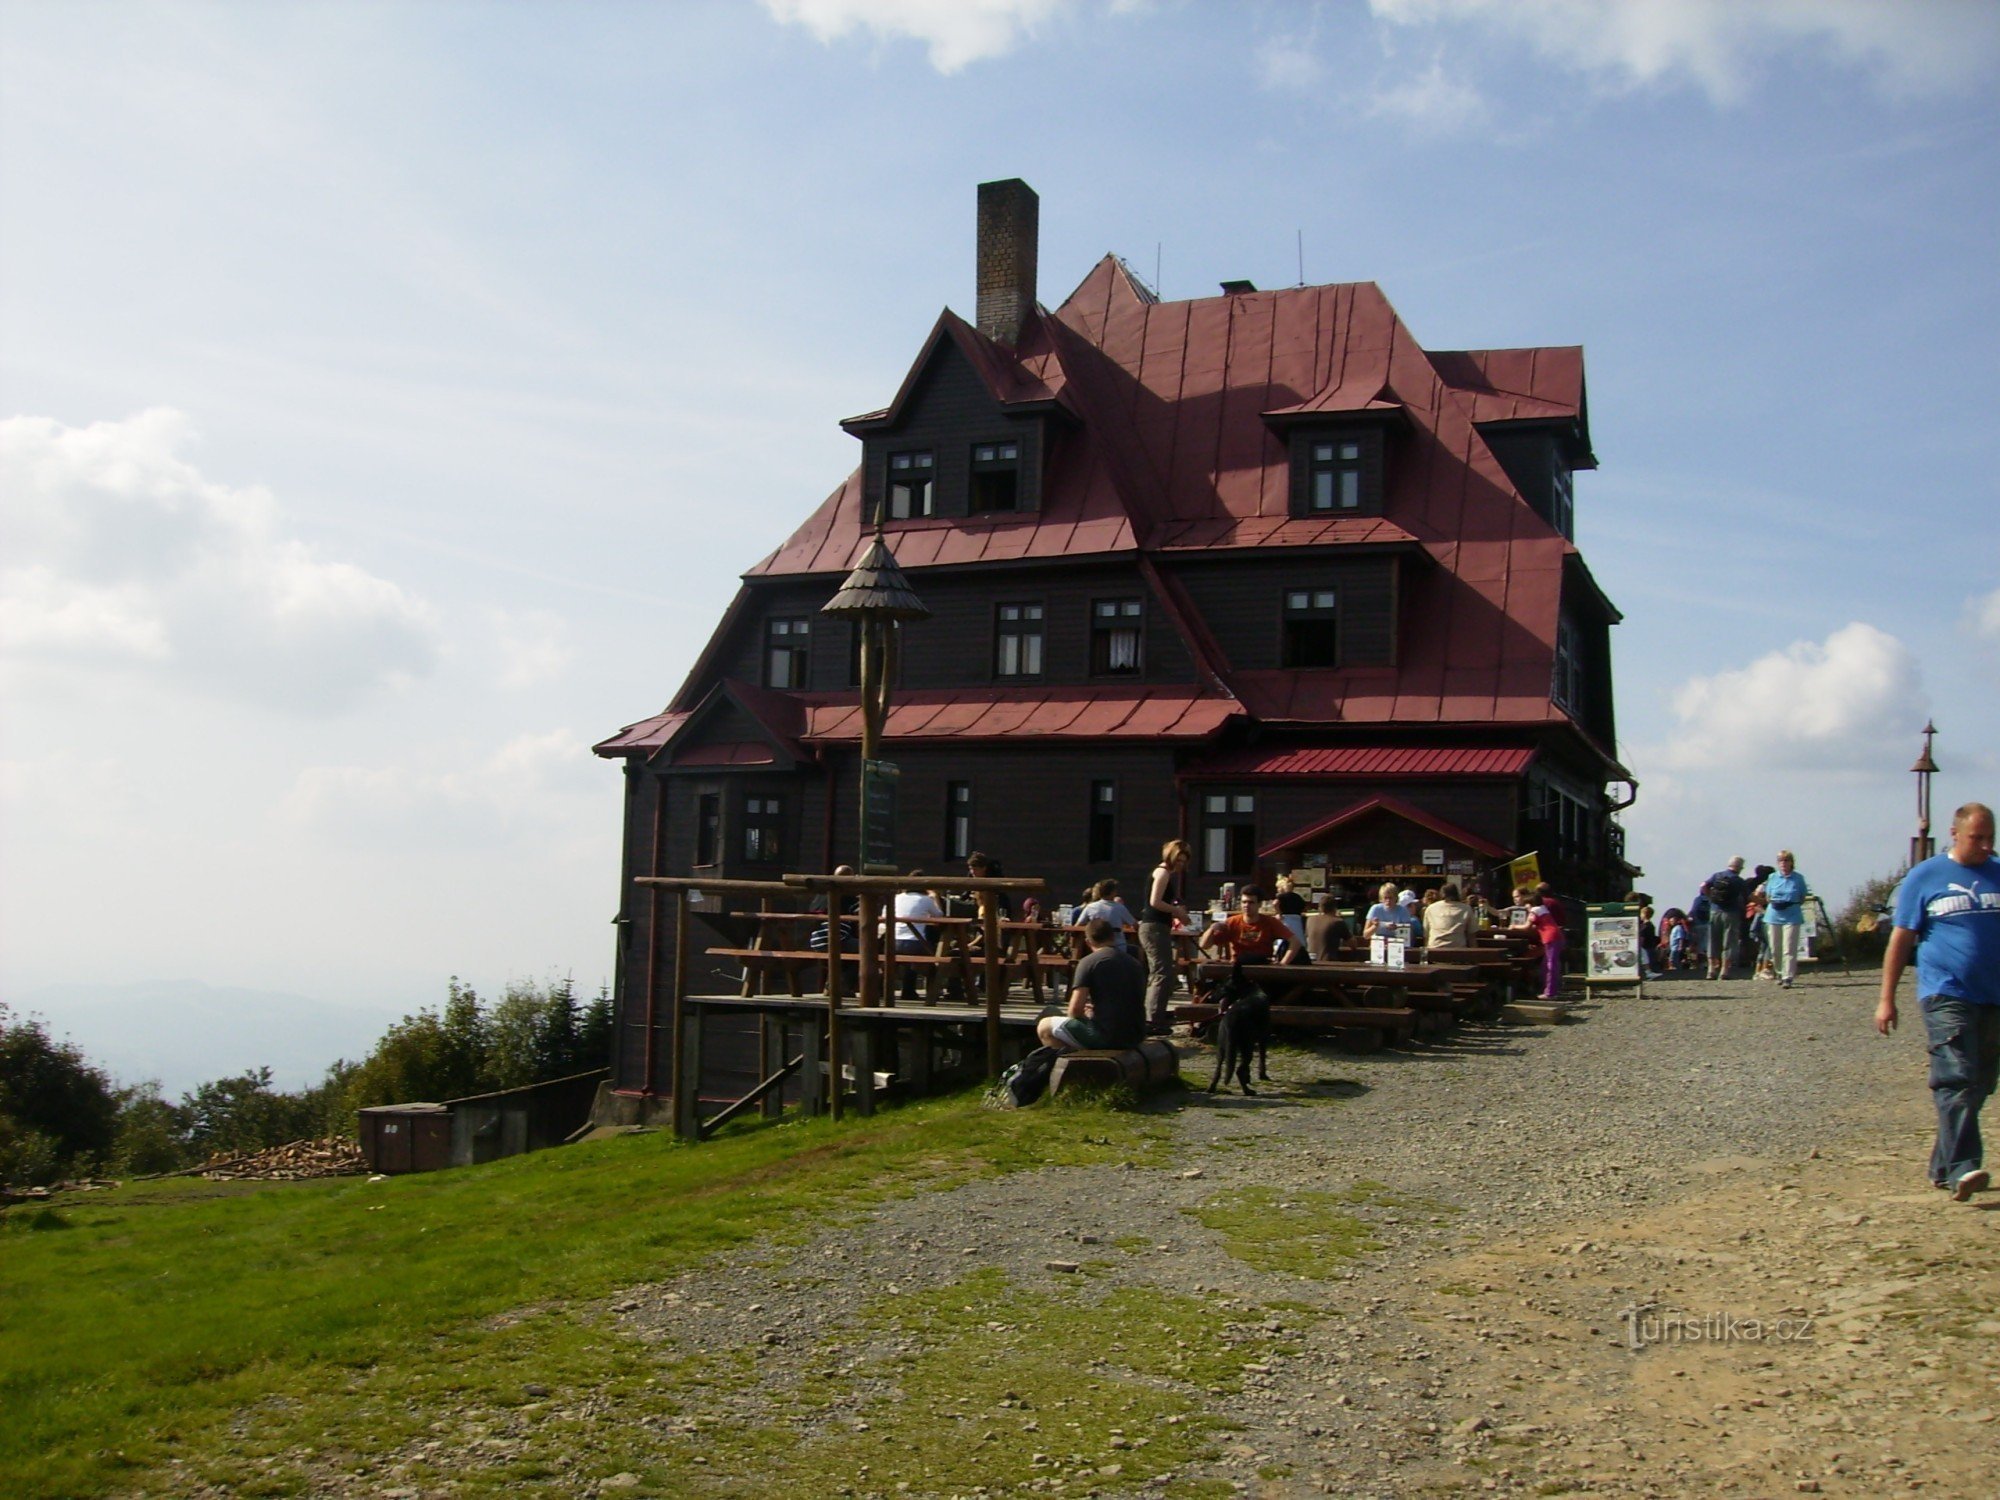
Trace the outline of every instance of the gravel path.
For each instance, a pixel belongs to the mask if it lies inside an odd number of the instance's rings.
[[[528,1403],[461,1400],[426,1415],[432,1436],[367,1470],[307,1457],[299,1469],[313,1493],[417,1499],[517,1491],[595,1497],[1153,1496],[1181,1500],[1257,1495],[1993,1495],[2000,1438],[2000,1194],[1956,1205],[1924,1181],[1931,1126],[1919,1025],[1885,1041],[1870,1028],[1876,976],[1830,972],[1785,993],[1768,983],[1679,979],[1581,1006],[1574,1025],[1465,1028],[1436,1046],[1366,1055],[1288,1046],[1272,1054],[1273,1084],[1253,1098],[1193,1091],[1158,1114],[1171,1150],[1125,1163],[988,1178],[885,1202],[800,1244],[756,1245],[670,1281],[625,1289],[600,1310],[642,1360],[647,1398],[527,1387]],[[1183,1058],[1188,1081],[1205,1085],[1213,1055],[1196,1047]],[[1090,1117],[1048,1112],[1051,1130]]]
[[[1995,1493],[1989,1452],[2000,1445],[1994,1299],[2000,1278],[2000,1197],[1954,1206],[1923,1182],[1929,1114],[1917,1035],[1877,1038],[1869,1024],[1875,978],[1834,971],[1784,994],[1767,982],[1676,979],[1583,1008],[1575,1025],[1465,1029],[1442,1045],[1370,1056],[1286,1048],[1272,1058],[1276,1085],[1253,1099],[1193,1092],[1174,1120],[1178,1162],[1168,1169],[1088,1168],[985,1181],[883,1205],[870,1221],[745,1268],[728,1263],[620,1298],[616,1315],[631,1332],[681,1350],[834,1348],[834,1369],[858,1380],[847,1411],[894,1393],[893,1380],[865,1383],[874,1358],[922,1346],[906,1332],[849,1338],[864,1305],[890,1288],[909,1296],[993,1267],[1026,1288],[1059,1281],[1117,1245],[1110,1281],[1202,1298],[1242,1338],[1279,1351],[1251,1363],[1229,1405],[1243,1429],[1165,1481],[1221,1493],[1394,1495],[1482,1491],[1641,1493]],[[1285,1194],[1344,1203],[1380,1249],[1313,1267],[1257,1270],[1228,1239],[1229,1204],[1260,1203],[1285,1221]],[[1147,1493],[1124,1463],[1060,1470],[1031,1482],[1048,1493]],[[788,1357],[726,1403],[731,1421],[777,1420]],[[1759,1337],[1696,1343],[1671,1313],[1760,1319]],[[921,1479],[878,1467],[852,1493],[929,1493]],[[1206,1083],[1209,1054],[1197,1049],[1185,1061],[1189,1080]],[[993,1474],[996,1491],[1027,1477]]]

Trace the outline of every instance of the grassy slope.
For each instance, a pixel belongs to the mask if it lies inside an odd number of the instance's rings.
[[[1092,1106],[1009,1114],[964,1097],[916,1104],[865,1120],[752,1125],[696,1149],[659,1135],[629,1137],[430,1176],[255,1186],[179,1181],[138,1185],[0,1217],[0,1494],[89,1495],[178,1471],[249,1492],[295,1489],[296,1481],[258,1481],[285,1448],[319,1442],[363,1455],[420,1434],[424,1398],[517,1386],[525,1369],[610,1389],[644,1380],[629,1356],[576,1318],[531,1319],[532,1337],[503,1313],[599,1297],[619,1286],[655,1278],[757,1235],[789,1236],[882,1196],[986,1173],[1081,1161],[1144,1159],[1159,1148],[1161,1122]],[[297,1414],[247,1428],[241,1413],[253,1409]],[[399,1396],[387,1407],[370,1394],[390,1388]]]

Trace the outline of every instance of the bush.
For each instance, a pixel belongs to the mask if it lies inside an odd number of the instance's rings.
[[[0,1003],[0,1181],[41,1186],[66,1176],[99,1170],[109,1158],[117,1136],[118,1101],[109,1079],[72,1044],[52,1041],[39,1017],[16,1022]]]
[[[1892,925],[1893,895],[1907,872],[1906,865],[1891,875],[1872,878],[1855,888],[1833,924],[1841,954],[1849,960],[1880,964]]]

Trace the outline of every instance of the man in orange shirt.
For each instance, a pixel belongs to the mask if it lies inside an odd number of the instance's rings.
[[[1282,963],[1298,963],[1308,961],[1303,945],[1295,940],[1289,930],[1277,916],[1264,914],[1259,909],[1263,893],[1257,886],[1244,886],[1239,895],[1239,912],[1212,924],[1200,937],[1197,944],[1205,950],[1219,949],[1222,957],[1249,963],[1273,963],[1274,947],[1281,942],[1287,944]]]

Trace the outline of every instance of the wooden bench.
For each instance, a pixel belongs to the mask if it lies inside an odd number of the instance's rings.
[[[1120,1050],[1082,1050],[1066,1052],[1054,1062],[1048,1089],[1051,1096],[1061,1093],[1066,1087],[1128,1085],[1139,1089],[1178,1077],[1178,1052],[1163,1039],[1149,1038],[1133,1048]]]

